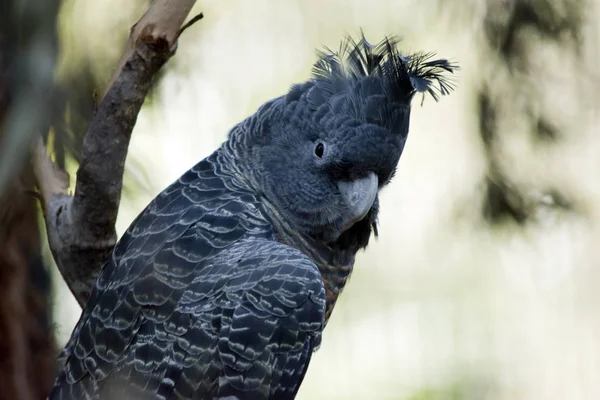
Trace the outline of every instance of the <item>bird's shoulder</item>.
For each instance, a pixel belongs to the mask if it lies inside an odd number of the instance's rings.
[[[325,289],[316,265],[305,255],[286,245],[262,238],[246,238],[234,244],[231,249],[199,268],[191,268],[184,274],[177,264],[140,278],[128,285],[120,284],[100,292],[96,303],[88,306],[64,353],[65,367],[57,382],[56,393],[70,393],[66,398],[83,398],[94,393],[112,394],[117,389],[166,398],[190,398],[198,394],[228,396],[254,395],[266,399],[274,394],[292,396],[297,390],[310,360],[312,350],[318,345],[325,318]]]
[[[220,162],[216,156],[199,163],[156,197],[130,226],[102,271],[86,307],[62,355],[66,365],[56,384],[71,393],[87,394],[97,390],[109,375],[141,380],[136,386],[147,392],[172,391],[177,384],[180,391],[197,391],[202,385],[206,391],[215,385],[214,377],[223,374],[229,383],[226,387],[241,391],[269,390],[258,377],[265,372],[274,354],[299,353],[293,359],[298,365],[285,371],[303,375],[309,352],[319,339],[324,320],[325,290],[318,269],[309,258],[297,250],[274,240],[271,226],[262,215],[257,198],[220,169]],[[198,375],[198,381],[165,379],[173,373]],[[272,384],[285,378],[279,375]],[[286,356],[280,362],[291,362]]]
[[[221,153],[217,151],[197,164],[155,197],[130,225],[116,246],[97,283],[101,290],[109,281],[127,284],[148,273],[150,267],[160,273],[161,266],[170,265],[200,264],[249,234],[268,237],[273,229],[264,217],[260,201],[257,196],[242,183],[236,177],[226,166],[227,162],[221,159]]]

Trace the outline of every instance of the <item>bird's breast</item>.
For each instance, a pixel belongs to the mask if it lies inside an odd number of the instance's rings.
[[[326,293],[326,306],[325,323],[326,325],[339,296],[346,284],[353,269],[354,261],[338,265],[334,264],[320,263],[316,263],[321,273]]]

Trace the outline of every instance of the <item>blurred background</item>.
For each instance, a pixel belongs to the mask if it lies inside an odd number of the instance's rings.
[[[139,116],[130,147],[117,229],[120,234],[155,195],[222,142],[233,125],[255,111],[259,105],[309,77],[316,50],[326,46],[336,49],[344,35],[364,33],[372,43],[392,34],[402,36],[405,52],[431,51],[460,63],[456,91],[440,101],[414,99],[409,139],[394,180],[381,196],[380,237],[359,255],[351,281],[342,294],[299,394],[299,399],[397,399],[414,400],[503,399],[552,400],[600,398],[600,264],[600,78],[597,67],[600,62],[600,2],[593,0],[342,0],[227,0],[202,0],[192,9],[192,15],[202,11],[206,17],[182,35],[176,56],[167,64]],[[17,44],[28,48],[24,62],[52,83],[51,96],[30,78],[15,74],[10,83],[22,81],[30,85],[14,96],[8,124],[17,121],[24,136],[32,126],[28,116],[35,114],[50,128],[48,141],[58,163],[75,176],[82,136],[93,109],[93,92],[102,93],[122,52],[130,27],[144,13],[149,1],[117,1],[52,0],[40,5],[32,1],[22,1],[35,18]],[[36,206],[24,229],[39,257],[26,258],[34,299],[13,311],[0,311],[21,319],[25,312],[37,317],[38,348],[59,350],[66,342],[81,310],[54,267]],[[0,221],[7,227],[15,200],[14,171],[21,171],[21,181],[27,177],[21,166],[27,136],[0,137],[0,184],[9,188],[0,205]],[[0,289],[10,290],[4,267],[0,269]],[[6,245],[10,231],[0,232],[0,245]],[[47,15],[56,16],[57,31],[53,22],[39,22]],[[43,339],[44,327],[49,327],[52,337]],[[5,40],[5,51],[15,51]]]

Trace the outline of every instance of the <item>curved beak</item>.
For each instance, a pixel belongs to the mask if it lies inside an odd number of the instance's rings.
[[[338,183],[338,187],[347,206],[347,218],[344,222],[344,230],[348,229],[354,224],[364,218],[370,210],[377,195],[378,189],[378,177],[371,171],[365,178],[349,181],[342,181]]]

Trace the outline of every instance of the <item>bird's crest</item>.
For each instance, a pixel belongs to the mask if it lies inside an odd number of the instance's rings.
[[[326,48],[318,53],[319,58],[313,68],[313,79],[322,82],[329,82],[331,94],[344,90],[349,84],[366,77],[377,76],[384,80],[384,89],[388,98],[397,101],[409,101],[416,92],[428,93],[437,101],[441,95],[447,95],[454,89],[453,79],[446,74],[455,72],[459,66],[445,59],[433,59],[435,53],[417,53],[409,55],[402,55],[397,47],[400,39],[394,36],[387,37],[379,43],[375,45],[370,44],[362,34],[361,39],[357,42],[351,37],[347,37],[340,46],[340,50],[336,52]]]

